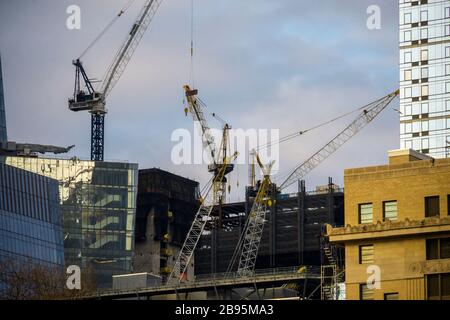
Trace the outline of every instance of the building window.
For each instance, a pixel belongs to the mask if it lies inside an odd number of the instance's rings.
[[[410,52],[405,52],[404,55],[404,62],[406,63],[410,63],[412,60],[412,53]],[[450,55],[450,47],[448,47],[449,51],[449,57]]]
[[[439,259],[439,239],[427,239],[426,242],[426,259],[428,260],[432,260]]]
[[[427,89],[429,89],[428,85],[424,85],[422,86],[421,87],[421,96],[428,96],[429,94],[429,90]]]
[[[410,105],[406,105],[405,108],[405,115],[408,116],[412,115],[412,106]]]
[[[412,96],[412,87],[405,87],[404,90],[404,97],[407,98],[411,98]]]
[[[444,274],[439,274],[427,275],[427,296],[428,300],[450,300],[450,273],[446,273]]]
[[[442,238],[440,239],[439,240],[439,258],[442,259],[449,259],[450,257],[450,238]]]
[[[445,36],[450,36],[450,25],[446,25],[445,28]]]
[[[360,204],[359,207],[359,223],[362,224],[368,224],[373,223],[373,204],[371,203],[367,204]]]
[[[374,289],[369,289],[367,285],[368,284],[360,284],[360,300],[374,300]]]
[[[404,39],[405,43],[407,41],[411,41],[411,31],[405,31],[404,34]]]
[[[404,80],[407,81],[412,79],[412,70],[410,69],[406,70],[404,70]]]
[[[405,149],[412,149],[413,145],[412,144],[412,140],[406,140],[405,143]]]
[[[423,140],[422,138],[422,150],[428,150],[429,148],[429,140],[428,138],[424,138]],[[426,128],[426,130],[424,130],[425,128],[423,127],[423,130],[421,131],[428,131],[428,128]],[[423,122],[422,124],[423,124],[427,122]]]
[[[446,75],[450,75],[450,64],[447,64],[445,68],[445,73]]]
[[[446,7],[445,10],[445,18],[450,18],[450,7]]]
[[[421,68],[421,77],[422,79],[427,78],[428,78],[428,69],[426,66],[425,68]]]
[[[421,61],[424,61],[428,60],[428,50],[421,50]]]
[[[411,13],[405,13],[404,16],[404,24],[410,24],[411,22],[411,17],[412,17]]]
[[[405,126],[405,131],[403,131],[407,134],[412,132],[412,127],[411,123],[406,123]]]
[[[388,293],[384,294],[384,300],[399,300],[399,293],[397,292],[393,293]]]
[[[447,213],[450,217],[450,195],[447,195]],[[450,141],[450,139],[447,140]]]
[[[397,207],[397,201],[387,201],[383,203],[383,212],[384,220],[396,221],[397,219],[398,214]]]
[[[428,197],[425,197],[425,217],[429,217],[438,216],[440,215],[439,198],[439,196],[432,196]]]
[[[445,259],[449,259],[450,257],[450,238],[434,238],[432,239],[427,239],[426,242],[426,254],[427,260]]]
[[[362,245],[360,246],[359,247],[359,264],[370,264],[374,262],[374,246],[372,245]]]
[[[420,15],[421,19],[421,22],[428,21],[428,11],[421,11]]]
[[[450,93],[450,82],[446,82],[446,93]]]
[[[428,28],[425,28],[421,29],[420,33],[421,37],[421,39],[427,39],[428,37]]]

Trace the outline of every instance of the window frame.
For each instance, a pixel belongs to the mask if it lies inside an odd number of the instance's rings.
[[[428,10],[424,10],[420,12],[420,22],[424,22],[429,20]],[[423,16],[424,14],[425,16],[425,17]]]
[[[404,81],[408,81],[412,80],[412,69],[405,69],[404,72]]]
[[[428,61],[429,59],[429,51],[428,49],[424,49],[420,51],[420,57],[421,61]],[[426,58],[424,60],[424,56],[425,54]]]
[[[373,264],[375,260],[374,244],[365,244],[364,245],[360,245],[358,246],[359,264],[362,265]],[[363,249],[365,248],[370,248],[372,252],[370,260],[363,260]],[[365,256],[367,256],[366,254]]]
[[[450,282],[450,273],[446,272],[444,273],[430,274],[426,275],[426,295],[427,300],[450,300],[450,288],[448,289],[449,291],[449,295],[443,296],[443,277],[448,277],[449,279],[448,281]],[[433,299],[430,299],[430,282],[431,278],[433,278],[437,280],[437,287],[438,294],[436,295],[432,295]]]
[[[363,301],[368,300],[366,301],[374,300],[374,293],[375,295],[374,289],[369,289],[367,285],[367,283],[361,283],[359,286],[360,296],[360,300]],[[371,297],[370,299],[364,299],[364,290],[365,288],[367,293],[368,292]]]
[[[398,201],[396,200],[390,200],[386,201],[383,201],[383,220],[385,221],[389,220],[390,221],[397,221],[398,219]],[[395,214],[395,219],[393,219],[386,217],[386,204],[393,204],[391,203],[395,203],[396,211],[395,210],[396,216]]]
[[[368,203],[364,203],[358,204],[358,224],[367,224],[373,223],[373,215],[374,217],[373,210],[373,203],[369,202]],[[367,206],[370,205],[372,210],[371,211],[371,217],[372,215],[371,221],[370,223],[368,222],[361,222],[363,221],[362,216],[362,210],[361,210],[363,206]]]
[[[440,196],[438,195],[436,196],[428,196],[424,198],[424,212],[425,218],[432,217],[439,217],[440,215]],[[434,214],[432,215],[428,212],[430,208],[428,207],[430,207],[427,202],[427,200],[432,200],[432,199],[436,200],[437,198],[437,214]]]
[[[399,293],[400,292],[387,292],[389,293],[384,293],[384,300],[400,300]],[[388,296],[397,296],[397,298],[395,299],[387,299]]]
[[[420,31],[420,38],[421,40],[428,39],[428,28],[422,28]]]

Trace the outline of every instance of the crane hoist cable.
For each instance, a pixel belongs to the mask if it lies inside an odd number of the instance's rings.
[[[190,73],[189,77],[190,81],[191,88],[195,88],[195,83],[194,62],[194,0],[191,0],[190,17]]]
[[[210,111],[207,105],[203,100],[198,97],[197,96],[197,100],[201,105],[204,109],[208,110],[208,113],[217,121],[223,126],[227,125],[228,122],[226,121],[216,113],[212,111]]]
[[[282,175],[277,175],[275,178],[280,190],[284,189],[288,187],[301,179],[312,170],[331,155],[377,117],[399,94],[400,90],[397,90],[373,102],[368,104],[350,124],[336,136],[305,161],[294,168],[287,176],[288,177],[281,180],[281,177],[286,177],[286,174]],[[277,182],[282,181],[282,184]]]
[[[120,10],[118,14],[115,15],[115,16],[106,26],[99,34],[87,47],[81,54],[78,58],[80,60],[108,31],[116,22],[132,5],[135,1],[136,0],[128,0]]]
[[[360,111],[366,108],[372,104],[368,104],[364,106],[343,114],[330,120],[324,122],[309,128],[305,130],[295,132],[285,136],[277,140],[273,140],[265,144],[260,145],[254,150],[258,151],[269,148],[270,147],[274,145],[289,141],[295,138],[303,135],[309,132],[335,122],[350,115]]]

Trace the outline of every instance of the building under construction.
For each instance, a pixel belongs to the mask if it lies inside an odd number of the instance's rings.
[[[344,192],[335,185],[330,178],[328,185],[317,187],[315,191],[307,192],[304,181],[299,181],[298,193],[288,194],[281,194],[273,193],[273,204],[270,208],[270,212],[266,213],[266,221],[256,263],[256,269],[262,269],[306,265],[310,266],[328,264],[324,256],[322,235],[324,223],[339,226],[344,225]],[[242,202],[226,204],[220,208],[216,207],[212,215],[220,217],[217,225],[207,225],[207,230],[200,239],[195,252],[195,275],[226,272],[240,237],[252,205],[251,188],[247,188],[246,201]]]
[[[135,237],[135,253],[134,272],[147,272],[165,277],[171,270],[174,261],[184,241],[199,205],[199,183],[195,181],[155,168],[139,171]],[[189,271],[193,275],[193,266]]]

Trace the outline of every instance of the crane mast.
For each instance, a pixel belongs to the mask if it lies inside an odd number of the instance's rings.
[[[174,266],[167,280],[168,285],[179,283],[187,279],[187,270],[199,240],[204,230],[207,223],[211,220],[210,216],[214,206],[218,205],[217,199],[221,198],[223,190],[215,190],[213,186],[224,178],[227,166],[239,155],[236,153],[230,157],[225,157],[223,164],[219,167],[218,171],[213,180],[207,187],[204,195],[202,195],[201,204],[195,216],[192,224],[174,265]]]
[[[91,160],[96,161],[103,161],[104,157],[104,133],[105,115],[107,111],[105,108],[106,102],[106,98],[111,92],[125,70],[143,36],[151,22],[163,0],[146,0],[142,9],[137,19],[133,25],[125,41],[115,56],[107,71],[99,91],[94,90],[92,82],[87,75],[79,58],[74,60],[73,64],[76,68],[74,97],[69,99],[69,109],[76,112],[81,111],[89,111],[91,114]],[[81,80],[83,80],[87,93],[82,89]],[[123,12],[121,10],[119,17]]]
[[[259,166],[263,173],[263,179],[258,184],[258,189],[253,204],[237,246],[234,253],[227,272],[231,272],[236,262],[238,255],[239,257],[237,275],[243,277],[253,275],[260,244],[266,219],[266,213],[272,205],[270,194],[273,185],[270,178],[271,169],[274,163],[273,161],[266,166],[263,165],[259,156],[255,151],[254,156]]]

